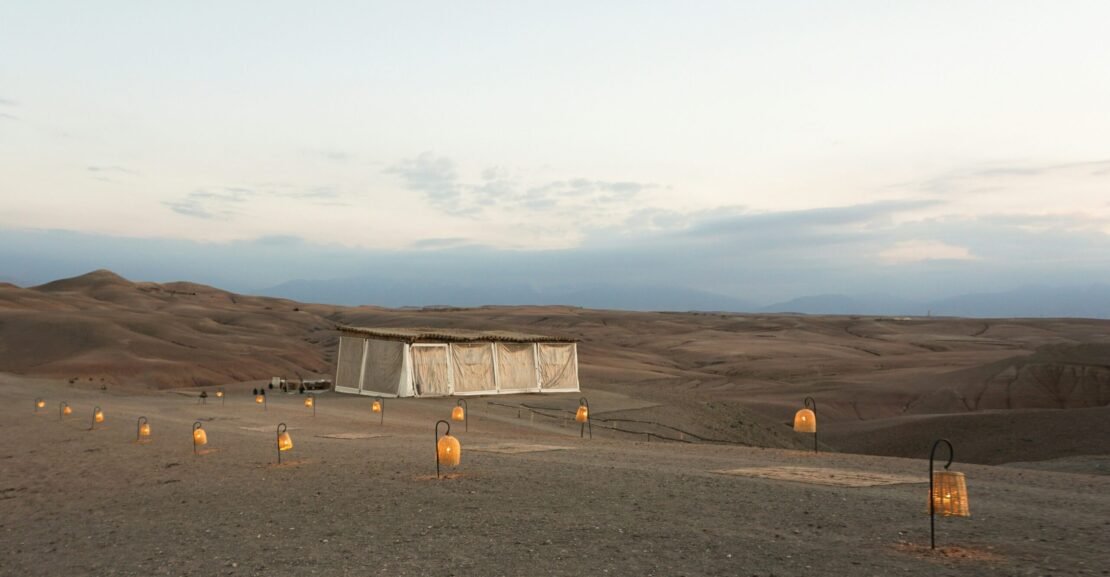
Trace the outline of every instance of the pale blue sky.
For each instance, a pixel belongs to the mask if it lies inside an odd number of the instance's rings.
[[[679,269],[654,271],[658,279],[698,278],[698,287],[731,295],[864,290],[844,280],[821,288],[823,279],[939,262],[981,270],[1019,270],[1050,247],[1082,245],[1085,251],[1043,255],[1040,272],[1061,259],[1079,267],[1060,283],[1110,281],[1110,230],[1110,4],[1103,2],[615,2],[596,3],[136,2],[0,2],[0,229],[46,230],[213,245],[293,235],[321,248],[403,254],[482,246],[491,251],[636,251],[653,246],[679,251],[692,237],[713,243],[713,260],[694,247]],[[815,275],[810,287],[781,282],[773,270],[805,271],[813,256],[828,253],[838,275]],[[721,260],[767,263],[764,286],[753,287],[748,274],[722,269]],[[852,237],[848,248],[831,246],[816,230]],[[821,219],[838,211],[854,216],[829,223]],[[33,276],[8,269],[9,279]]]

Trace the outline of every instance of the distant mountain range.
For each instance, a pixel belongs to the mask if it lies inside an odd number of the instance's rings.
[[[521,284],[454,284],[443,282],[409,282],[361,277],[330,280],[295,280],[254,292],[261,295],[289,298],[300,301],[354,306],[365,304],[390,307],[445,305],[450,306],[515,305],[569,305],[589,308],[649,311],[714,311],[907,316],[1018,317],[1065,317],[1110,318],[1110,285],[1099,284],[1083,287],[1022,286],[1006,292],[966,294],[933,300],[913,300],[886,294],[852,295],[828,294],[802,297],[767,305],[725,295],[685,288],[652,285],[594,284],[565,288],[539,288]]]

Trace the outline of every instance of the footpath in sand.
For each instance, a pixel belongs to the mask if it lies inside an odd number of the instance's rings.
[[[451,431],[462,440],[463,463],[443,480],[434,478],[433,423],[448,416],[455,399],[387,400],[384,424],[370,410],[371,399],[327,393],[318,396],[315,418],[298,395],[269,394],[266,410],[252,401],[248,385],[227,386],[226,402],[175,393],[76,390],[64,382],[0,376],[0,575],[426,575],[441,576],[630,575],[1110,575],[1110,476],[954,463],[953,469],[967,473],[972,518],[937,520],[939,551],[929,551],[925,460],[713,445],[634,441],[594,428],[594,439],[582,439],[574,422],[531,418],[510,408],[471,398],[469,430],[454,422]],[[286,422],[295,445],[276,466],[274,427]],[[190,429],[199,419],[210,439],[203,455],[193,456]],[[145,444],[134,443],[137,417],[149,418],[153,440]],[[105,410],[106,422],[88,431],[94,405]],[[578,395],[542,400],[573,407]],[[59,420],[60,400],[75,408],[72,416]],[[46,398],[46,409],[33,413],[33,398]],[[497,403],[530,401],[525,397],[499,397]],[[590,403],[596,414],[604,414],[604,403]]]

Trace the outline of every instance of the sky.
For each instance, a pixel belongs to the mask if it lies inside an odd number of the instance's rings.
[[[668,285],[765,303],[810,294],[891,292],[923,299],[1030,283],[1076,285],[1110,282],[1110,37],[1106,2],[406,2],[43,2],[0,1],[0,267],[0,277],[26,285],[104,267],[144,280],[190,279],[250,291],[292,280],[361,277],[467,283]]]

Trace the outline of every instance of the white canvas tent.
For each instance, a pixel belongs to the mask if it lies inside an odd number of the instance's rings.
[[[454,329],[447,330],[349,327],[341,326],[335,385],[336,392],[388,397],[415,397],[572,392],[579,391],[577,348],[574,340],[499,331],[485,332]]]

